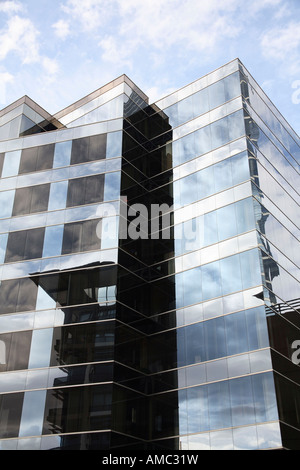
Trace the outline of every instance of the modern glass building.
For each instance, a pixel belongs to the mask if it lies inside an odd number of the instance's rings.
[[[300,449],[300,332],[299,177],[300,139],[241,63],[237,59],[151,105],[145,95],[125,74],[53,116],[25,96],[0,112],[0,450],[91,450],[95,449],[194,450]]]

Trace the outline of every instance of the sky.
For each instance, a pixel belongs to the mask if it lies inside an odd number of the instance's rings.
[[[275,105],[299,135],[300,125],[300,0],[68,0],[0,0],[0,110],[26,94],[51,114],[55,113],[111,81],[124,73],[148,95],[150,104],[238,57]]]

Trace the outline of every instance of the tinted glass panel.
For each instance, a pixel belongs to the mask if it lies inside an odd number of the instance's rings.
[[[67,207],[70,207],[104,201],[103,200],[104,188],[104,174],[75,179],[69,181],[67,201]]]
[[[75,164],[102,159],[106,157],[106,134],[88,137],[74,140],[72,146],[71,160],[71,164]]]
[[[19,171],[19,174],[29,173],[30,172],[39,171],[52,168],[53,163],[54,151],[54,144],[50,144],[44,146],[25,149],[22,152]]]
[[[0,287],[0,314],[34,310],[36,302],[37,287],[32,280],[28,279],[20,279],[16,280],[10,280],[2,281]]]
[[[16,190],[14,205],[12,215],[16,216],[46,211],[48,207],[49,194],[50,188],[50,184],[41,185],[25,188],[21,188]]]
[[[18,393],[14,394],[8,394],[0,395],[0,438],[9,438],[18,437],[20,423],[22,410],[23,401],[24,393]]]
[[[98,386],[68,388],[53,390],[47,392],[43,434],[47,434],[85,431],[101,429],[109,429],[111,426],[111,414],[112,390],[110,385],[102,385]],[[53,410],[57,411],[54,414]]]
[[[37,229],[17,232],[13,232],[9,234],[8,239],[5,263],[11,262],[39,258],[42,256],[43,245],[44,241],[44,236],[45,228],[39,228]]]
[[[0,335],[1,353],[1,359],[0,370],[1,372],[6,371],[20,370],[28,368],[28,364],[30,349],[32,335],[32,331],[27,331],[23,332],[16,332]]]
[[[76,223],[72,224],[66,224],[64,229],[64,233],[62,249],[62,254],[74,253],[84,251],[94,250],[100,248],[100,240],[97,235],[97,226],[99,222],[99,218],[94,220],[89,220]]]

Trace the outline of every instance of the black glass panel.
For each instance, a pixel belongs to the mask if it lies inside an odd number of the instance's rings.
[[[77,164],[86,162],[93,161],[105,158],[106,154],[106,134],[102,134],[104,135],[92,136],[73,140],[72,147],[71,160],[71,164]]]
[[[19,174],[23,174],[31,172],[44,170],[52,168],[54,155],[54,144],[50,144],[44,146],[25,149],[22,151],[19,172]]]
[[[48,207],[49,194],[50,190],[50,184],[42,184],[44,185],[31,186],[33,187],[20,188],[16,190],[13,211],[12,215],[17,216],[34,213],[46,211]]]
[[[87,177],[74,179],[69,181],[67,200],[67,207],[71,207],[88,204],[99,202],[103,202],[104,188],[104,175],[103,174]]]
[[[66,224],[64,228],[63,244],[62,249],[62,254],[66,254],[92,250],[100,249],[100,240],[97,235],[97,227],[99,222],[99,218],[94,220],[88,220],[76,223]]]
[[[8,237],[7,248],[6,252],[5,263],[25,260],[39,258],[42,256],[44,237],[45,229],[43,228],[29,230],[16,232],[11,232]]]
[[[28,365],[30,349],[32,335],[32,331],[27,331],[23,332],[16,332],[0,335],[0,372],[18,370],[27,369]]]
[[[0,437],[4,439],[18,437],[21,418],[22,408],[23,403],[24,393],[18,393],[14,394],[8,394],[0,395]]]
[[[34,310],[36,305],[37,287],[34,282],[29,279],[18,279],[14,280],[6,280],[1,282],[0,289],[0,314],[11,313],[17,312]]]
[[[66,364],[72,364],[96,362],[113,359],[114,341],[114,334],[115,326],[114,322],[104,323],[66,326],[54,329],[52,350],[50,366]]]
[[[43,434],[51,434],[88,431],[104,429],[109,429],[111,425],[112,386],[108,385],[90,386],[49,390],[46,399],[45,416]]]

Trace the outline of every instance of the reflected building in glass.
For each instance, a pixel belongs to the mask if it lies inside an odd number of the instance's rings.
[[[300,340],[299,173],[300,139],[237,59],[150,106],[146,96],[125,74],[52,117],[26,96],[0,112],[0,448],[4,450],[95,449],[195,450],[300,449],[300,351]]]

